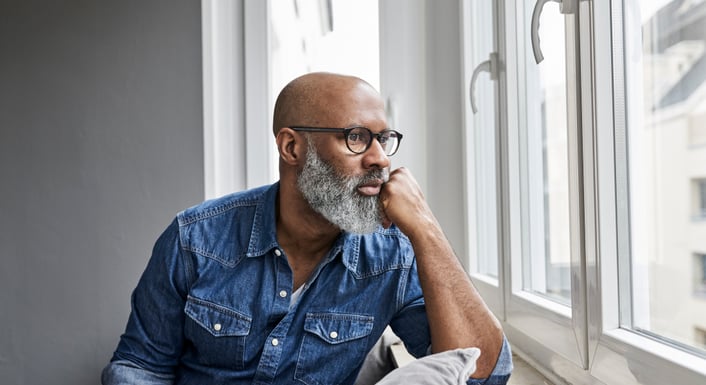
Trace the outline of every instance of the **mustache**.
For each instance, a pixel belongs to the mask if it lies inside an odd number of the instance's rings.
[[[376,169],[369,172],[359,177],[357,182],[360,184],[375,182],[381,179],[385,184],[389,180],[389,176],[390,172],[388,167],[383,169]]]

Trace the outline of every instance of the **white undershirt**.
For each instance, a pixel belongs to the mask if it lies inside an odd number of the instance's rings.
[[[290,298],[290,308],[296,304],[303,291],[303,289],[305,285],[301,285],[298,289],[293,292]]]

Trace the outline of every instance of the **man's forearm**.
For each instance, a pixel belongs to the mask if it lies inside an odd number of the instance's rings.
[[[503,342],[503,333],[499,322],[490,311],[476,290],[454,253],[439,224],[427,203],[421,190],[409,170],[402,168],[390,172],[390,177],[380,194],[384,217],[383,225],[388,226],[394,222],[409,238],[416,253],[419,277],[426,305],[432,342],[432,350],[436,352],[461,347],[477,347],[481,349],[481,356],[477,362],[477,369],[473,376],[477,378],[490,375],[494,367]]]
[[[434,221],[426,226],[420,226],[419,229],[425,229],[409,235],[416,253],[420,280],[426,303],[432,341],[432,351],[437,352],[460,347],[469,347],[474,346],[480,348],[482,353],[477,362],[477,370],[472,377],[481,378],[487,377],[492,372],[503,344],[503,334],[500,324],[480,296],[467,275],[437,223]]]

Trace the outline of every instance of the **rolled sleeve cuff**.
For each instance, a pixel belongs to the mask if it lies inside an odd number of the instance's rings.
[[[106,385],[127,385],[131,384],[152,385],[171,385],[174,381],[174,376],[172,375],[154,373],[139,367],[131,361],[123,360],[117,360],[108,364],[101,373],[101,384]]]
[[[513,369],[512,354],[510,344],[504,336],[503,345],[494,369],[490,376],[484,379],[474,379],[472,378],[467,381],[467,385],[505,385],[508,381]]]

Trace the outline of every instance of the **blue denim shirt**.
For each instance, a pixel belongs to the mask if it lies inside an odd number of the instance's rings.
[[[430,334],[412,246],[407,238],[394,226],[368,235],[341,234],[326,257],[303,286],[298,301],[289,304],[293,288],[293,275],[286,258],[276,239],[275,208],[279,185],[274,184],[212,200],[181,212],[156,242],[151,259],[132,296],[132,311],[125,331],[110,363],[103,371],[103,384],[287,384],[296,383],[325,385],[353,383],[366,355],[389,324],[415,356],[427,355],[430,345]],[[505,384],[512,368],[509,347],[506,343],[495,371],[487,382],[468,381],[472,383]]]

